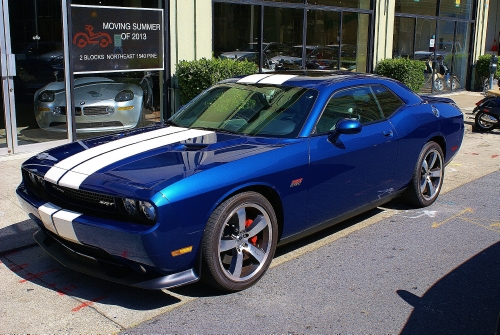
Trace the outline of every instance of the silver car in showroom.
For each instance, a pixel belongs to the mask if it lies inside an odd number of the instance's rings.
[[[108,78],[100,77],[83,77],[75,79],[74,86],[75,117],[77,132],[82,133],[113,131],[119,131],[136,127],[141,120],[144,91],[139,85],[118,82]],[[36,122],[41,129],[50,131],[63,132],[67,131],[66,122],[66,95],[63,81],[56,81],[48,84],[37,91],[34,96],[34,107]]]

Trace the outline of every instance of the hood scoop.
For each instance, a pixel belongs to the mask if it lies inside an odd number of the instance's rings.
[[[175,151],[199,151],[203,150],[208,147],[209,144],[199,143],[184,143],[179,145],[174,148]]]

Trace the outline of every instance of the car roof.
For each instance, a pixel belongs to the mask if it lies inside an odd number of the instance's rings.
[[[277,85],[307,88],[330,92],[343,87],[370,84],[381,84],[387,86],[392,90],[398,92],[398,96],[404,100],[406,104],[412,105],[422,102],[421,98],[414,92],[406,86],[399,82],[393,79],[374,74],[366,73],[360,73],[344,71],[306,70],[294,70],[290,71],[279,71],[271,73],[264,73],[238,77],[225,80],[219,83],[236,83],[246,85],[262,84]]]
[[[387,78],[372,74],[351,72],[347,71],[301,70],[295,71],[285,71],[281,72],[257,74],[233,78],[223,81],[222,83],[236,82],[242,84],[272,84],[290,86],[294,86],[312,88],[316,88],[323,85],[328,85],[348,81],[355,81],[365,79],[374,79],[389,80]]]

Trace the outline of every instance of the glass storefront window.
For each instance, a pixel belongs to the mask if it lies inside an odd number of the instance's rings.
[[[340,69],[359,72],[366,72],[366,68],[368,59],[368,47],[369,25],[369,15],[367,14],[343,12],[342,29],[342,37],[341,54]]]
[[[471,24],[464,22],[457,22],[455,40],[456,46],[461,45],[461,49],[456,48],[453,58],[450,62],[452,66],[453,72],[459,82],[460,86],[453,89],[465,88],[466,84],[467,74],[467,69],[469,53],[470,36],[471,28]]]
[[[404,13],[422,15],[426,15],[435,16],[437,13],[437,0],[396,0],[395,9],[396,13]]]
[[[306,9],[306,18],[304,18],[304,9],[276,7],[264,7],[263,38],[263,48],[262,52],[258,49],[260,28],[260,6],[246,5],[240,5],[229,3],[214,3],[214,29],[213,36],[215,57],[232,58],[236,60],[250,60],[259,63],[260,53],[263,59],[260,70],[264,72],[299,69],[303,68],[321,70],[334,70],[338,69],[362,72],[366,72],[368,59],[368,42],[370,27],[370,14],[360,13]],[[357,5],[364,3],[369,7],[369,1],[362,0]],[[306,35],[304,39],[304,30]]]
[[[264,43],[264,61],[270,70],[286,70],[302,68],[303,25],[304,17],[304,11],[300,9],[285,8],[265,7],[264,12],[264,29],[263,33]]]
[[[366,9],[370,9],[370,0],[307,0],[307,4],[320,5],[331,6],[344,7],[353,8]]]
[[[66,101],[65,92],[60,90],[64,87],[64,72],[62,60],[62,25],[60,0],[9,0],[9,11],[11,48],[16,60],[16,75],[14,79],[14,88],[18,143],[19,145],[43,142],[67,138],[65,110],[54,110],[58,101]],[[45,130],[50,124],[49,118],[61,126],[55,131],[50,132]]]
[[[259,38],[260,20],[260,6],[250,5],[243,5],[220,3],[214,3],[213,12],[213,49],[215,57],[234,59],[240,61],[245,60],[255,62],[258,67],[259,64],[259,54],[260,42]]]
[[[393,47],[393,58],[404,57],[413,57],[413,44],[415,32],[414,30],[415,20],[414,18],[395,17],[394,24]]]
[[[307,35],[306,39],[307,43],[306,52],[306,67],[310,69],[331,70],[338,69],[339,59],[339,49],[340,35],[339,31],[340,23],[340,12],[335,12],[312,10],[307,11]]]
[[[445,17],[450,17],[464,19],[469,19],[471,14],[472,0],[441,0],[440,7],[440,16]]]

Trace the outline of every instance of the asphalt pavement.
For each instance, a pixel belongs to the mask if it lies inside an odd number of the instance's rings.
[[[146,291],[109,283],[63,268],[35,244],[31,236],[36,228],[19,206],[14,191],[21,179],[20,166],[22,162],[34,153],[0,157],[0,232],[0,333],[265,333],[331,333],[335,332],[406,333],[491,333],[500,308],[499,293],[498,255],[500,236],[499,176],[500,164],[500,130],[485,134],[472,132],[471,112],[481,95],[473,91],[449,94],[465,113],[466,131],[464,142],[458,154],[447,167],[442,192],[437,202],[424,210],[414,210],[394,202],[308,238],[279,249],[269,271],[257,285],[241,293],[221,294],[198,283],[173,290]]]
[[[497,171],[462,186],[440,197],[432,207],[417,210],[408,208],[397,200],[367,215],[386,210],[397,211],[393,216],[344,236],[335,241],[271,269],[256,286],[239,293],[225,294],[208,290],[200,284],[171,290],[177,294],[191,297],[195,300],[133,328],[125,330],[122,334],[150,334],[154,333],[197,334],[211,333],[226,334],[240,333],[247,334],[363,333],[420,334],[494,334],[500,310],[500,243],[499,188],[500,172]],[[333,228],[308,239],[307,244],[312,244],[326,235],[334,235],[349,227],[359,224],[361,220],[357,218],[339,227]],[[279,251],[278,258],[296,249],[298,244]]]

